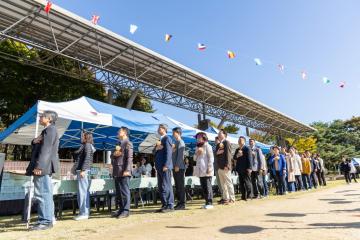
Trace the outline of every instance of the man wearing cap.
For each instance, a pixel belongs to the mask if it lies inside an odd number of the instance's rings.
[[[40,116],[39,123],[46,128],[41,132],[40,136],[32,141],[39,145],[38,155],[30,170],[34,176],[34,196],[38,204],[38,223],[31,227],[31,230],[45,230],[53,227],[54,212],[53,189],[51,178],[52,174],[59,172],[59,159],[58,155],[59,139],[57,130],[55,126],[55,123],[57,119],[57,113],[53,111],[45,111]]]
[[[173,190],[171,180],[171,175],[173,167],[172,156],[173,149],[172,146],[172,142],[171,138],[167,136],[167,125],[161,123],[158,128],[158,133],[160,136],[160,141],[158,141],[154,150],[155,156],[155,166],[157,173],[158,187],[162,203],[162,207],[157,211],[160,212],[165,213],[169,212],[174,211],[174,201]]]
[[[181,127],[177,127],[172,129],[174,139],[175,139],[173,146],[173,152],[172,156],[173,164],[174,170],[173,168],[173,173],[175,185],[176,193],[178,200],[176,207],[175,205],[175,210],[184,210],[185,208],[186,199],[185,190],[185,165],[184,158],[185,148],[185,144],[181,137],[182,131]]]

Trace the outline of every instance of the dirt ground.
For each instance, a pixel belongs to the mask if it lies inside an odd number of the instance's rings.
[[[154,213],[156,206],[135,210],[130,218],[120,220],[109,218],[108,213],[93,214],[90,220],[78,222],[73,221],[71,213],[67,213],[63,220],[57,222],[53,229],[41,232],[27,232],[24,224],[20,224],[19,217],[5,218],[0,218],[0,239],[48,239],[128,239],[188,239],[192,240],[201,239],[264,239],[268,240],[277,239],[305,240],[316,239],[325,239],[329,240],[338,239],[360,239],[360,184],[345,185],[341,182],[333,182],[327,187],[311,191],[289,194],[285,196],[273,196],[266,199],[243,202],[238,201],[232,206],[220,206],[215,204],[215,209],[205,210],[200,209],[203,200],[196,200],[188,205],[189,210],[182,211],[166,214]]]

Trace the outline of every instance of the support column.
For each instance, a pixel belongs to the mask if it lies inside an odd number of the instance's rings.
[[[221,120],[218,125],[217,128],[219,129],[223,128],[223,126],[226,120],[226,117],[222,117],[224,118],[221,118]]]
[[[134,89],[136,90],[132,91],[132,93],[127,103],[126,107],[127,109],[131,109],[138,94],[140,90],[141,89]]]

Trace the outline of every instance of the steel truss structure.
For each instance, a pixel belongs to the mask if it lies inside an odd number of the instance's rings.
[[[306,125],[211,79],[195,71],[129,40],[57,6],[53,6],[49,15],[43,10],[46,0],[0,0],[0,41],[9,40],[23,43],[30,49],[38,49],[47,54],[30,59],[20,53],[14,54],[0,52],[0,57],[79,79],[88,78],[84,69],[90,70],[95,81],[117,91],[125,88],[137,91],[140,90],[144,96],[150,99],[217,118],[259,130],[282,136],[291,135],[302,135],[315,130]],[[76,64],[77,69],[70,68],[60,59],[66,59]]]

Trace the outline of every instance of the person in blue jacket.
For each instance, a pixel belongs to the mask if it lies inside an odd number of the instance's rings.
[[[278,146],[274,146],[273,149],[274,154],[270,157],[269,162],[270,167],[271,165],[271,169],[276,180],[277,194],[282,195],[286,192],[286,180],[285,182],[286,174],[286,161],[284,155],[280,154],[280,149]]]
[[[173,151],[172,144],[172,140],[167,134],[167,125],[161,123],[158,128],[158,133],[160,136],[160,141],[158,141],[154,150],[155,156],[155,167],[157,172],[158,188],[160,195],[162,206],[158,211],[159,212],[165,213],[169,212],[174,211],[174,199],[172,183],[171,182],[173,165],[172,156]]]

